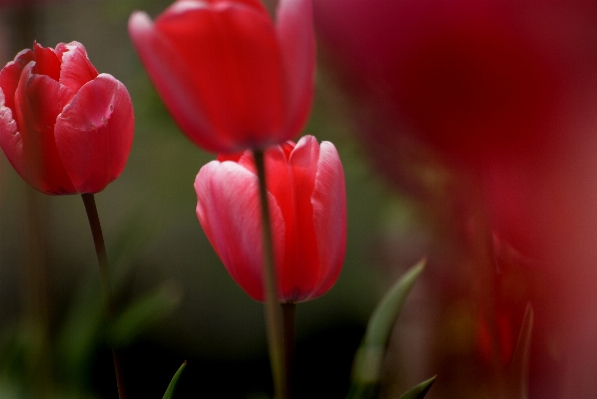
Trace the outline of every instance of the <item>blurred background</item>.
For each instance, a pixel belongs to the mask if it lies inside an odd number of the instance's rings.
[[[344,165],[348,198],[348,247],[345,265],[337,284],[325,296],[297,307],[297,353],[294,390],[295,398],[342,398],[347,392],[352,358],[375,304],[396,279],[422,256],[429,263],[396,324],[385,361],[382,398],[394,398],[419,381],[438,374],[428,398],[515,398],[510,362],[528,303],[535,313],[527,383],[529,398],[588,398],[597,396],[597,295],[597,75],[597,3],[590,1],[544,2],[518,1],[313,0],[318,44],[317,95],[306,133],[335,143]],[[171,3],[163,0],[0,0],[0,62],[2,66],[35,40],[46,47],[75,40],[82,42],[98,72],[110,73],[126,85],[133,99],[136,121],[134,145],[124,174],[96,196],[112,270],[119,318],[110,332],[103,323],[97,264],[82,201],[78,196],[49,197],[34,191],[19,178],[4,157],[0,157],[0,398],[114,398],[116,393],[109,342],[124,346],[124,371],[130,397],[161,397],[172,375],[184,360],[188,361],[175,397],[212,397],[265,398],[271,391],[262,306],[248,298],[228,275],[204,235],[195,215],[196,199],[192,184],[200,167],[215,157],[194,147],[175,126],[150,83],[130,43],[125,25],[133,9],[144,9],[154,18]],[[273,11],[275,1],[265,3]]]

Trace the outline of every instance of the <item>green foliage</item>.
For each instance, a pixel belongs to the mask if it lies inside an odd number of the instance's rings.
[[[401,277],[382,299],[374,311],[369,321],[365,335],[354,359],[352,374],[352,382],[347,399],[365,399],[377,397],[381,376],[381,368],[391,332],[397,318],[414,284],[424,268],[425,260],[421,260]],[[433,382],[435,377],[416,386],[406,393],[401,399],[408,399],[423,398]]]
[[[51,335],[44,331],[38,320],[25,318],[0,330],[0,398],[23,398],[34,397],[84,399],[97,398],[90,392],[92,364],[99,350],[111,342],[125,347],[148,328],[172,311],[180,303],[181,295],[179,287],[171,281],[166,281],[152,291],[135,298],[129,303],[121,305],[113,326],[107,330],[104,308],[98,282],[97,271],[95,265],[79,279],[79,284],[69,296],[69,308],[55,327],[56,332]],[[119,273],[113,273],[116,297],[121,297],[142,249],[147,245],[153,233],[150,229],[139,229],[140,215],[134,214],[120,227],[117,240],[109,245],[114,265]],[[132,234],[137,228],[141,233]]]
[[[435,381],[436,377],[435,376],[415,386],[405,393],[401,395],[399,399],[423,399]]]
[[[385,348],[389,339],[393,326],[399,314],[403,307],[408,295],[417,279],[423,270],[426,260],[422,260],[411,268],[390,290],[382,299],[372,315],[368,325],[362,346],[369,348]]]
[[[172,379],[162,399],[172,399],[175,388],[179,378],[187,363],[186,360],[180,367],[175,374]]]

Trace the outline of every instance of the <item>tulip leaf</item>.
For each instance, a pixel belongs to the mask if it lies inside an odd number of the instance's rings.
[[[507,372],[507,376],[511,390],[515,394],[521,399],[528,399],[528,374],[530,350],[531,341],[534,315],[532,307],[529,303],[526,308],[525,315],[516,345]]]
[[[393,326],[404,304],[406,299],[418,277],[421,273],[425,264],[425,260],[423,259],[405,273],[382,299],[372,315],[369,322],[364,340],[365,346],[381,346],[385,347],[389,338]]]
[[[351,379],[352,383],[347,398],[355,399],[376,398],[381,374],[382,363],[392,329],[409,293],[425,265],[425,260],[423,259],[405,273],[384,296],[374,311],[368,323],[367,330],[354,359]]]
[[[187,363],[187,361],[185,360],[173,377],[167,388],[167,389],[162,399],[172,399],[175,388],[179,378]]]
[[[398,398],[400,399],[423,399],[435,381],[436,377],[434,376],[427,380],[422,382],[415,386],[405,393]]]

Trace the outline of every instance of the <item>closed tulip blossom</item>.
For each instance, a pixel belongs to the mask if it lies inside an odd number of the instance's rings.
[[[197,145],[209,151],[223,153],[234,153],[250,148],[264,148],[269,145],[282,143],[295,137],[304,125],[312,103],[315,61],[315,43],[312,22],[311,0],[280,0],[275,25],[260,0],[182,0],[174,3],[153,22],[145,12],[132,13],[128,26],[131,39],[151,79],[169,111],[183,132]]]
[[[79,42],[59,43],[55,49],[43,47],[36,42],[32,49],[23,50],[0,71],[0,146],[19,175],[34,188],[46,194],[82,194],[99,192],[120,175],[125,166],[133,139],[134,116],[130,97],[123,84],[109,74],[99,74],[89,60],[84,46]]]
[[[296,145],[290,141],[280,146],[272,147],[265,152],[268,200],[271,216],[271,222],[279,298],[280,302],[299,302],[313,299],[327,292],[336,281],[344,261],[346,244],[346,199],[343,169],[337,152],[333,144],[323,141],[320,146],[313,136],[304,136]],[[258,182],[251,150],[238,155],[222,156],[201,168],[195,180],[195,189],[198,197],[197,216],[209,240],[233,279],[254,299],[260,301],[264,300],[262,261],[261,217],[259,203]]]

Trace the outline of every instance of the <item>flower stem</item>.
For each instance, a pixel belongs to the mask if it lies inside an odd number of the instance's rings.
[[[109,268],[102,230],[93,194],[82,194],[82,198],[84,203],[92,234],[98,261],[101,287],[103,295],[105,310],[108,326],[112,325],[114,318],[114,307],[111,292],[111,288],[109,272]],[[112,350],[113,360],[115,371],[119,399],[127,399],[124,383],[121,362],[121,356],[117,347],[113,343]]]
[[[282,318],[282,313],[278,301],[278,296],[274,263],[273,244],[269,210],[267,198],[266,179],[264,155],[263,150],[254,150],[254,157],[258,175],[262,222],[263,252],[263,273],[265,293],[265,312],[268,343],[272,373],[274,384],[274,399],[288,399],[289,395],[287,379],[287,365],[284,341]]]

